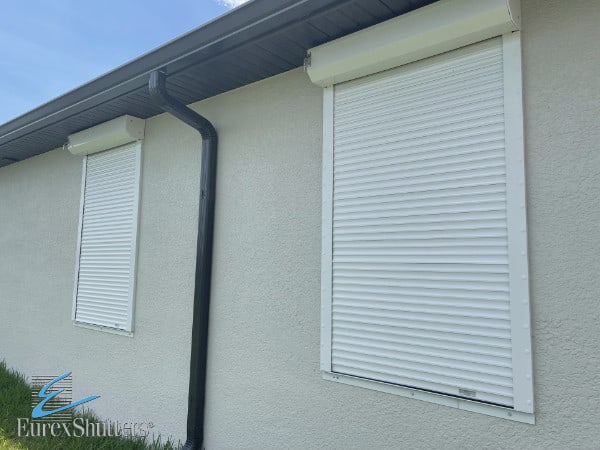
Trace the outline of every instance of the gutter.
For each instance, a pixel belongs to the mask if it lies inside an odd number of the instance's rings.
[[[206,386],[208,337],[214,222],[218,136],[216,130],[211,122],[169,95],[166,88],[166,76],[163,71],[157,70],[150,74],[148,89],[153,102],[164,111],[169,113],[198,131],[202,139],[199,214],[193,312],[192,336],[188,401],[187,436],[183,450],[194,450],[202,448],[204,436],[204,425]]]
[[[231,63],[235,59],[227,53],[244,48],[283,32],[291,27],[302,24],[309,18],[316,18],[352,0],[254,0],[235,9],[170,42],[135,59],[0,126],[0,167],[12,163],[12,159],[25,159],[61,146],[67,139],[68,135],[94,126],[116,117],[127,114],[145,119],[158,113],[145,95],[147,76],[155,70],[167,69],[171,77],[180,76],[193,67],[201,67],[209,62]],[[187,103],[204,99],[222,92],[219,85],[213,81],[208,83],[206,89],[190,88]],[[247,75],[245,80],[241,80],[229,86],[228,91],[263,78],[259,76]],[[278,74],[302,65],[301,57],[297,61],[287,62]],[[85,118],[80,117],[89,111],[96,113]],[[179,80],[179,84],[185,85],[185,81]]]

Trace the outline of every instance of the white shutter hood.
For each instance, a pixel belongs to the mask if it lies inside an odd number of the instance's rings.
[[[324,87],[350,80],[419,60],[503,34],[518,30],[520,26],[520,0],[442,0],[377,25],[314,48],[309,51],[311,59],[306,71],[313,83]]]
[[[145,120],[133,116],[125,115],[69,136],[68,151],[75,155],[87,155],[107,150],[139,140],[144,139],[145,125]]]

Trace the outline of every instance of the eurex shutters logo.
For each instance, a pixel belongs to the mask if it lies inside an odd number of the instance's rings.
[[[154,427],[153,422],[143,422],[131,421],[123,422],[108,420],[101,421],[92,414],[88,413],[80,417],[74,417],[74,412],[76,407],[101,397],[97,395],[91,395],[73,402],[72,395],[72,372],[67,372],[59,376],[32,376],[31,391],[31,403],[32,409],[31,418],[17,418],[18,437],[73,437],[77,438],[96,437],[139,437],[146,438]]]
[[[101,397],[96,395],[89,396],[83,399],[72,402],[72,372],[68,372],[54,378],[41,376],[32,377],[32,419],[42,419],[52,415],[52,421],[70,421],[72,418],[72,412],[74,407],[91,401]]]

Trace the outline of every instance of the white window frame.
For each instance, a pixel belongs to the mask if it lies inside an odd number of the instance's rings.
[[[121,335],[132,337],[134,329],[134,320],[137,276],[137,265],[139,222],[141,190],[142,141],[135,141],[112,149],[104,150],[107,152],[114,151],[126,146],[135,146],[136,160],[136,170],[135,174],[136,194],[133,209],[134,226],[133,233],[133,240],[135,249],[131,255],[131,263],[132,271],[129,283],[130,298],[128,300],[128,320],[123,329],[110,327],[76,320],[77,302],[77,298],[79,279],[80,261],[85,201],[85,194],[87,175],[87,163],[89,155],[84,155],[82,166],[81,192],[80,199],[79,220],[75,269],[75,279],[73,295],[72,312],[72,321],[75,326]]]
[[[513,351],[514,409],[479,402],[392,384],[370,380],[338,373],[332,372],[332,321],[333,175],[334,131],[334,93],[335,85],[324,88],[323,103],[323,163],[322,200],[321,347],[320,367],[324,379],[426,401],[438,404],[531,424],[535,423],[533,404],[533,391],[528,270],[525,183],[521,51],[520,32],[516,31],[502,35],[504,79],[505,132],[508,232],[511,338],[520,347],[520,351]]]

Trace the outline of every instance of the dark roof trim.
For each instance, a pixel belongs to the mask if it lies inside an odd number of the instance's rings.
[[[296,1],[292,0],[278,2],[255,0],[244,5],[144,55],[111,71],[100,77],[0,126],[0,143],[4,143],[27,132],[26,130],[42,125],[49,121],[58,119],[70,109],[80,111],[96,104],[146,85],[149,73],[157,69],[166,67],[169,74],[177,73],[186,63],[186,58],[214,46],[220,45],[220,53],[248,41],[271,29],[273,20],[283,26],[286,22],[286,17],[294,10],[306,9],[306,3],[316,3],[309,0]],[[334,6],[340,0],[323,0],[321,9]]]
[[[176,73],[190,73],[190,68],[210,68],[208,62],[214,59],[227,62],[227,55],[235,50],[232,60],[239,56],[239,50],[245,48],[254,50],[267,41],[281,47],[274,37],[306,26],[311,32],[287,40],[288,50],[306,50],[315,44],[333,39],[431,2],[434,0],[253,0],[244,5],[98,78],[0,126],[0,167],[21,159],[48,151],[61,145],[69,134],[105,121],[114,109],[114,118],[124,113],[113,106],[115,99],[122,99],[134,107],[139,92],[146,87],[149,73],[157,69],[166,70],[172,82],[177,82]],[[287,53],[285,47],[272,60],[262,61],[269,69],[259,76],[240,73],[236,87],[274,74],[277,70],[271,69],[275,63],[281,64]],[[207,94],[197,93],[185,100],[199,100],[215,94],[220,87],[213,82]],[[160,112],[147,106],[146,101],[142,99],[142,113],[138,114],[142,119]],[[279,73],[301,65],[296,56],[292,63],[287,62]],[[349,21],[350,13],[356,14],[357,9],[366,13],[363,17]],[[342,31],[331,31],[326,28],[315,26],[319,21]],[[389,12],[382,14],[366,14],[378,8]],[[89,112],[85,119],[75,117],[85,112]],[[352,22],[344,28],[339,23]],[[248,70],[257,70],[248,66]]]

